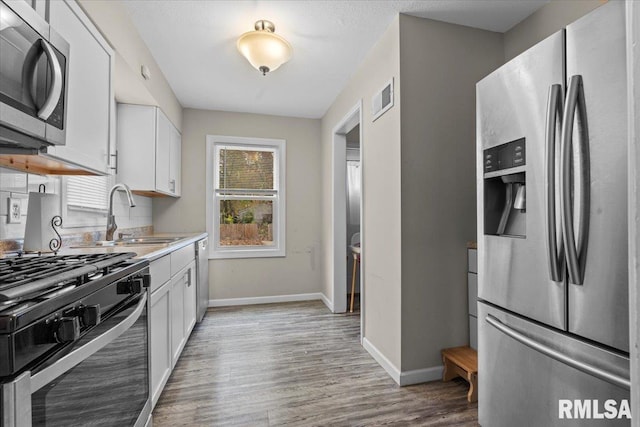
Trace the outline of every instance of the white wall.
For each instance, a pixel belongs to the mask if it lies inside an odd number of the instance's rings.
[[[321,208],[320,191],[320,120],[315,120],[253,114],[185,109],[183,119],[182,150],[182,197],[178,199],[154,199],[154,231],[197,232],[206,230],[205,206],[206,192],[206,134],[234,136],[285,139],[287,152],[286,187],[286,257],[225,260],[210,260],[210,299],[221,299],[272,296],[321,292],[320,276]]]
[[[28,208],[28,192],[38,192],[39,184],[44,184],[48,193],[61,194],[61,177],[53,176],[44,176],[15,171],[10,169],[0,168],[0,240],[12,240],[24,238]],[[119,232],[125,229],[152,226],[152,203],[149,197],[135,196],[136,208],[129,207],[125,193],[117,192],[114,196],[114,211]],[[104,232],[106,228],[106,213],[96,220],[96,226],[86,227],[72,227],[65,226],[68,222],[62,212],[63,220],[63,227],[61,233],[65,235],[78,234],[89,232]],[[8,224],[7,217],[8,201],[9,197],[20,199],[22,203],[22,222]]]
[[[402,82],[401,107],[402,245],[402,372],[441,366],[440,349],[468,344],[467,267],[466,243],[476,238],[475,131],[475,87],[477,82],[501,65],[503,60],[502,34],[400,14],[400,78]]]
[[[524,20],[512,28],[504,34],[504,56],[505,62],[511,59],[552,34],[560,30],[566,26],[607,1],[608,0],[551,0],[551,1]]]

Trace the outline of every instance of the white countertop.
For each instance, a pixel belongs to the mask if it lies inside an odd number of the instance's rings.
[[[181,239],[171,243],[153,244],[128,245],[100,247],[63,247],[58,254],[65,255],[88,254],[111,253],[118,253],[133,252],[137,254],[135,258],[143,258],[152,261],[170,253],[204,238],[209,235],[205,232],[200,233],[156,233],[149,236],[156,237],[181,237]]]

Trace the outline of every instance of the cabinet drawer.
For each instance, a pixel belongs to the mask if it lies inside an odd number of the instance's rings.
[[[171,278],[171,263],[170,256],[168,255],[161,258],[155,260],[150,263],[151,285],[151,294],[157,290],[165,283]]]
[[[470,315],[477,316],[477,274],[473,273],[468,273],[468,311]]]
[[[184,247],[171,253],[170,255],[171,261],[171,276],[175,275],[182,269],[195,259],[195,246],[192,244]]]
[[[469,321],[470,343],[470,347],[476,350],[477,350],[478,346],[478,331],[477,318],[473,316],[469,316]]]
[[[477,249],[468,249],[468,272],[475,273],[477,273]]]

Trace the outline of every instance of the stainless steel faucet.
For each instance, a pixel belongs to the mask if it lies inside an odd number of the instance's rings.
[[[132,194],[130,189],[127,185],[122,183],[118,183],[113,186],[110,191],[109,196],[109,204],[107,222],[106,234],[105,241],[112,241],[117,225],[115,221],[115,217],[113,213],[113,197],[116,190],[123,190],[127,193],[128,200],[130,207],[135,207],[135,202]]]

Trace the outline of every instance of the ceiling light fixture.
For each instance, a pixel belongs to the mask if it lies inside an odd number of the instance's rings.
[[[290,59],[292,54],[292,48],[288,41],[281,37],[275,34],[275,27],[273,23],[267,20],[260,20],[255,23],[255,31],[251,31],[241,35],[237,42],[237,47],[241,54],[248,60],[250,64],[264,75],[269,72],[275,70]]]

